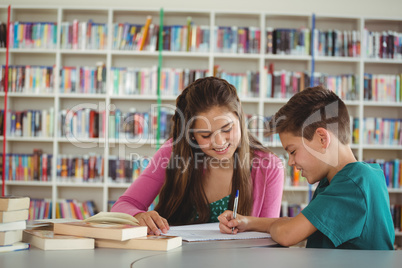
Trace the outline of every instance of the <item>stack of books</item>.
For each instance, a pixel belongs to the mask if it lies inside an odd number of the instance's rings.
[[[147,235],[147,226],[139,226],[135,218],[127,214],[110,212],[102,212],[86,220],[78,220],[70,221],[57,219],[48,221],[52,223],[43,229],[24,230],[23,240],[29,243],[33,246],[45,250],[91,249],[95,247],[130,249],[153,250],[167,251],[181,246],[183,238],[174,236],[155,236]]]
[[[28,212],[30,201],[29,197],[17,197],[7,196],[5,197],[0,197],[0,252],[16,251],[19,250],[29,249],[29,243],[22,242],[22,233],[25,228],[26,230],[26,221],[28,218]]]

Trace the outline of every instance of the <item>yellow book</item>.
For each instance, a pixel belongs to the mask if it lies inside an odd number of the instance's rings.
[[[140,42],[139,50],[141,50],[139,51],[143,50],[145,43],[147,39],[147,37],[149,26],[152,20],[152,17],[150,16],[148,16],[146,22],[145,27],[144,25],[144,29]]]

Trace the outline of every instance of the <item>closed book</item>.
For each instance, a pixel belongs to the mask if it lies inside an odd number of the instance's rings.
[[[59,234],[89,237],[116,240],[122,241],[134,238],[142,237],[147,235],[147,226],[135,226],[123,224],[108,223],[104,223],[86,222],[82,221],[80,222],[56,223],[54,225],[54,233]]]
[[[94,239],[92,238],[62,235],[54,234],[54,232],[50,230],[24,230],[23,237],[23,241],[29,243],[33,246],[39,248],[43,250],[67,250],[90,249],[94,249]]]
[[[28,209],[22,209],[24,210],[5,211],[0,211],[0,223],[5,223],[19,221],[27,220],[28,218]]]
[[[7,252],[23,250],[29,249],[30,245],[29,243],[19,242],[17,242],[11,245],[1,246],[0,247],[0,252]]]
[[[10,196],[6,196],[4,197],[0,197],[0,211],[10,211],[17,210],[28,209],[30,204],[30,200],[29,197],[22,197]]]
[[[0,246],[9,245],[18,242],[22,240],[22,234],[23,230],[12,230],[10,231],[6,231],[0,232]]]
[[[26,221],[23,220],[23,221],[10,222],[6,223],[0,223],[0,231],[20,230],[26,229]]]
[[[166,251],[182,246],[182,238],[178,236],[160,236],[148,235],[148,236],[132,239],[124,241],[120,241],[101,239],[95,239],[95,247],[110,248],[132,249],[145,250],[149,250]]]

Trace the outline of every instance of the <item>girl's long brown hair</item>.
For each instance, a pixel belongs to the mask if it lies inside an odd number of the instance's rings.
[[[191,146],[189,130],[193,127],[187,123],[200,113],[207,112],[214,107],[226,107],[230,112],[234,112],[238,117],[240,123],[241,135],[239,145],[234,154],[234,168],[229,205],[229,209],[232,209],[235,192],[239,189],[238,213],[245,215],[251,215],[253,200],[253,190],[251,176],[251,156],[256,145],[259,150],[268,151],[249,132],[246,126],[246,120],[235,87],[222,79],[214,77],[200,78],[186,87],[176,101],[176,111],[172,119],[173,123],[172,129],[173,147],[171,158],[166,173],[166,179],[159,196],[159,202],[154,209],[172,225],[209,222],[209,206],[203,186],[204,165],[200,159],[204,159],[205,155],[197,146]],[[184,165],[183,161],[189,161],[188,165]]]

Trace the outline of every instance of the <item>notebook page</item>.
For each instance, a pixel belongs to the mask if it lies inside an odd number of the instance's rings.
[[[171,226],[170,229],[166,235],[175,236],[181,236],[183,240],[190,242],[199,241],[222,240],[234,240],[247,239],[264,238],[268,238],[272,237],[269,234],[260,232],[242,232],[234,235],[232,234],[222,234],[219,230],[219,223],[206,223],[204,224],[199,224],[179,226]]]

